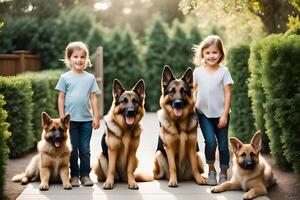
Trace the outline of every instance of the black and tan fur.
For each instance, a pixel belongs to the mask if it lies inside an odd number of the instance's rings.
[[[197,119],[196,114],[193,109],[194,109],[195,101],[193,83],[193,73],[191,68],[188,68],[184,74],[179,80],[175,78],[170,67],[165,66],[163,71],[161,84],[162,86],[162,94],[160,100],[161,109],[157,112],[160,125],[160,131],[159,136],[163,144],[163,149],[158,149],[155,155],[155,163],[153,172],[155,180],[164,178],[169,179],[169,187],[178,187],[178,180],[190,180],[195,179],[198,184],[206,184],[207,182],[206,178],[201,175],[204,171],[202,162],[200,156],[196,150],[197,136]]]
[[[113,87],[113,102],[110,110],[106,116],[104,116],[106,127],[105,133],[102,139],[102,152],[99,157],[97,162],[93,168],[97,176],[97,181],[104,182],[103,187],[105,189],[112,189],[115,181],[128,181],[128,189],[138,189],[138,185],[135,181],[149,181],[154,178],[135,174],[135,170],[138,164],[138,160],[136,156],[137,149],[140,141],[141,127],[140,121],[143,117],[145,112],[144,108],[145,90],[144,80],[139,80],[131,91],[126,91],[118,80],[114,80]]]
[[[252,199],[256,197],[266,195],[267,193],[267,189],[275,183],[273,176],[272,170],[270,166],[266,161],[260,154],[261,146],[261,133],[257,132],[252,138],[250,144],[244,144],[239,140],[231,136],[230,141],[234,155],[233,160],[233,171],[232,178],[228,181],[218,186],[212,188],[211,190],[213,193],[217,193],[230,190],[241,190],[245,191],[242,199]]]
[[[49,182],[60,182],[62,181],[64,189],[73,189],[69,181],[69,163],[71,151],[71,144],[69,138],[69,133],[70,115],[68,114],[62,118],[58,119],[51,119],[47,113],[43,112],[42,115],[42,124],[43,130],[41,139],[37,146],[38,150],[38,154],[33,157],[26,169],[24,173],[17,175],[12,178],[13,181],[20,181],[22,184],[26,184],[30,181],[40,180],[41,182],[39,188],[41,190],[49,190]]]

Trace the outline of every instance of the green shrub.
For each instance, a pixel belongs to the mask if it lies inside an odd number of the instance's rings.
[[[44,111],[49,112],[54,110],[54,105],[51,103],[49,103],[51,98],[49,89],[49,84],[48,80],[41,76],[40,77],[40,73],[34,72],[23,73],[25,74],[18,75],[25,79],[30,80],[33,93],[32,100],[33,104],[32,121],[33,128],[33,132],[35,136],[35,142],[37,142],[40,140],[42,131],[41,118],[41,113]]]
[[[282,131],[279,126],[279,125],[273,118],[275,111],[271,101],[266,98],[266,93],[262,84],[263,76],[262,72],[263,62],[262,54],[264,46],[268,45],[273,40],[277,38],[281,37],[281,35],[272,35],[268,37],[254,42],[251,46],[251,51],[249,61],[249,68],[251,73],[249,81],[249,92],[252,102],[252,109],[254,116],[256,129],[261,131],[267,134],[270,141],[270,148],[272,156],[275,162],[279,167],[284,168],[289,168],[290,166],[286,159],[284,155],[283,144],[281,138]],[[271,67],[270,65],[265,67]]]
[[[228,66],[231,74],[234,81],[232,92],[232,98],[230,118],[230,134],[246,142],[250,141],[255,131],[254,122],[253,116],[251,108],[251,100],[248,94],[248,78],[250,77],[250,73],[248,67],[248,61],[250,53],[250,47],[247,45],[237,45],[229,50],[227,58],[228,62]]]
[[[266,120],[268,122],[267,127],[272,133],[273,137],[276,135],[280,137],[286,159],[291,163],[294,170],[300,179],[300,140],[299,136],[300,128],[300,78],[300,36],[298,35],[286,36],[288,37],[281,36],[273,37],[269,37],[263,48],[261,53],[262,59],[262,83],[266,96],[266,107],[272,111],[268,113]],[[278,124],[279,128],[274,129],[274,121]],[[282,153],[280,157],[282,160]]]
[[[34,133],[33,135],[31,120],[32,122],[32,93],[30,81],[19,77],[0,77],[0,94],[2,94],[6,103],[3,108],[7,111],[8,116],[7,121],[10,125],[9,130],[12,134],[8,142],[8,144],[10,151],[10,157],[14,158],[20,156],[28,151],[34,147]]]
[[[3,107],[5,103],[3,95],[0,95],[0,197],[4,196],[3,195],[3,192],[5,180],[5,173],[8,159],[9,149],[7,145],[7,141],[11,134],[8,130],[9,125],[6,121],[7,117],[7,113],[3,108]]]

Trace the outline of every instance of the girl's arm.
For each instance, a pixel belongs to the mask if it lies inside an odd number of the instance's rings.
[[[232,86],[233,85],[229,84],[224,87],[225,102],[224,105],[224,111],[221,116],[219,121],[218,128],[222,128],[226,126],[228,121],[228,114],[230,109],[231,101],[231,97],[232,93],[231,90]]]
[[[91,103],[93,114],[93,122],[92,124],[94,129],[98,129],[100,126],[100,117],[98,107],[97,97],[95,93],[91,93],[90,97]]]
[[[58,96],[58,107],[59,117],[62,118],[64,117],[64,107],[65,93],[61,91],[59,91]]]

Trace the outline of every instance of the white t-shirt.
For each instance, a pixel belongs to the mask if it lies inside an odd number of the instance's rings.
[[[204,66],[196,67],[193,73],[193,78],[194,82],[197,86],[196,107],[197,111],[203,113],[206,117],[211,118],[217,118],[221,116],[224,110],[225,97],[224,94],[224,86],[234,83],[232,79],[229,71],[227,67],[221,65],[216,71],[212,73],[207,71]]]

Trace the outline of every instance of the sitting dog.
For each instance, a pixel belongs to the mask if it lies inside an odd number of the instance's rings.
[[[252,199],[259,196],[267,195],[267,188],[268,188],[275,183],[275,179],[273,178],[273,174],[271,168],[264,158],[260,155],[261,145],[261,133],[258,131],[252,138],[250,144],[244,144],[239,140],[231,136],[230,141],[234,155],[233,160],[233,172],[232,177],[229,181],[225,182],[218,186],[213,187],[210,192],[217,193],[229,190],[238,190],[242,189],[246,192],[243,196],[243,199]]]
[[[153,171],[155,180],[163,178],[169,179],[168,187],[178,187],[178,180],[190,180],[195,179],[198,184],[206,184],[207,182],[206,178],[201,175],[204,171],[202,162],[198,150],[199,152],[197,141],[197,125],[198,125],[196,113],[194,111],[195,101],[193,83],[193,73],[191,68],[188,68],[184,74],[179,80],[175,78],[170,67],[169,66],[165,66],[163,71],[161,84],[162,86],[162,94],[160,100],[161,109],[157,113],[160,125],[160,130],[158,142],[158,147],[155,156],[154,170]]]
[[[38,150],[38,154],[34,156],[31,160],[24,173],[14,176],[11,180],[16,182],[19,181],[23,184],[26,184],[30,181],[39,180],[40,178],[41,182],[39,188],[41,190],[49,190],[49,181],[53,182],[62,181],[64,189],[73,189],[69,181],[69,163],[71,151],[71,144],[69,138],[69,134],[70,114],[65,115],[63,118],[57,119],[51,119],[47,113],[43,111],[42,116],[42,126],[43,130],[41,139],[37,146]]]
[[[103,187],[105,189],[112,189],[114,185],[114,181],[128,181],[128,189],[139,189],[136,181],[150,181],[154,178],[141,175],[134,174],[138,164],[138,160],[136,156],[137,149],[140,141],[141,127],[140,121],[144,115],[145,111],[144,109],[145,89],[144,80],[139,80],[131,91],[126,91],[118,80],[114,80],[113,87],[113,102],[110,110],[106,116],[103,117],[106,125],[106,129],[101,142],[102,152],[98,158],[98,162],[92,167],[97,177],[97,181],[104,182]]]

